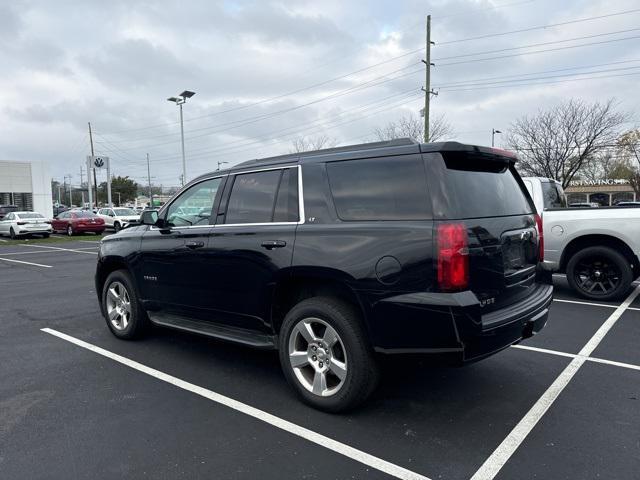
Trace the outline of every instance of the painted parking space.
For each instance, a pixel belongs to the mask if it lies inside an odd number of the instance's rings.
[[[580,479],[613,478],[617,480],[637,480],[640,469],[640,447],[638,440],[640,433],[639,415],[640,407],[640,372],[587,362],[514,455],[504,467],[496,478],[503,480],[519,478],[564,479]]]
[[[640,365],[640,311],[627,311],[595,351],[594,356],[637,365]]]
[[[541,333],[523,341],[522,345],[530,346],[572,353],[578,353],[583,346],[602,324],[611,313],[612,309],[580,304],[571,304],[559,302],[553,302],[547,324]]]
[[[60,250],[17,247],[10,251],[39,251],[32,255],[55,267],[43,273],[18,265],[11,267],[12,282],[3,282],[3,291],[13,299],[9,309],[0,310],[0,335],[3,354],[14,359],[16,371],[0,378],[11,390],[3,390],[0,399],[34,406],[9,436],[20,448],[10,449],[13,473],[27,461],[28,433],[44,424],[57,435],[42,433],[42,441],[31,448],[41,459],[32,478],[44,477],[47,470],[61,472],[53,462],[64,454],[62,445],[46,448],[55,437],[68,439],[68,446],[86,457],[93,448],[106,452],[89,461],[86,471],[76,455],[62,463],[67,469],[76,468],[79,476],[104,469],[104,477],[133,476],[142,471],[167,476],[174,473],[193,478],[221,473],[224,478],[275,478],[391,478],[371,467],[268,424],[257,426],[260,421],[108,360],[39,331],[43,328],[52,328],[192,384],[220,394],[404,469],[432,479],[471,478],[560,375],[574,357],[513,348],[465,368],[431,366],[423,360],[383,362],[383,381],[371,400],[357,411],[342,415],[329,415],[310,409],[298,401],[285,383],[275,352],[257,351],[196,336],[158,329],[139,342],[124,342],[112,337],[101,316],[93,285],[96,256],[72,251],[97,247],[83,242],[72,242]],[[592,306],[575,296],[562,297],[576,303],[554,302],[546,329],[522,345],[576,354],[613,312],[616,306]],[[593,356],[629,362],[635,358],[613,354],[632,351],[634,319],[640,312],[626,311],[603,339]],[[565,409],[564,402],[576,383],[586,382],[596,399],[606,389],[625,388],[624,383],[640,382],[640,371],[608,365],[596,365],[629,373],[610,376],[611,386],[579,371],[549,410]],[[500,473],[498,478],[520,478],[515,474],[505,477],[525,446],[529,456],[546,456],[548,445],[528,444],[547,420],[546,413]],[[603,429],[602,456],[619,444],[609,424],[618,420],[610,415],[601,416],[578,406],[594,422],[609,422]],[[134,439],[117,472],[106,464],[116,454],[114,445],[126,434]],[[591,438],[567,433],[567,445],[579,452],[589,452]],[[582,432],[578,420],[562,413],[567,432]],[[560,456],[553,456],[545,473],[564,472]],[[164,443],[174,429],[180,446],[172,452]],[[78,409],[78,418],[57,414],[54,408]],[[39,397],[37,392],[55,391],[54,400]],[[639,431],[638,417],[624,419]],[[104,432],[95,439],[88,433],[90,429]],[[202,444],[218,445],[220,454]],[[154,463],[156,453],[168,462]],[[54,374],[69,371],[68,379]],[[282,452],[295,452],[290,461]],[[281,462],[290,462],[286,469],[278,468]],[[196,445],[191,450],[181,445]]]

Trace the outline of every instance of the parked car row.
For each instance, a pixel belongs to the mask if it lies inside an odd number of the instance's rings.
[[[54,218],[50,221],[38,212],[18,211],[18,207],[12,206],[0,206],[0,211],[3,215],[0,219],[0,235],[6,235],[14,239],[30,235],[40,235],[46,237],[55,232],[70,235],[85,233],[101,234],[108,228],[112,228],[117,232],[122,229],[139,223],[140,213],[128,208],[105,208],[98,210],[97,215],[88,209],[76,208],[63,210],[61,205],[58,213],[54,213]]]

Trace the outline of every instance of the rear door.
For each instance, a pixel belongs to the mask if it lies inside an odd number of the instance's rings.
[[[302,218],[300,205],[299,166],[282,168],[270,168],[236,174],[228,180],[215,227],[209,243],[208,269],[210,284],[209,292],[211,304],[216,311],[215,321],[233,327],[260,331],[270,333],[270,301],[277,279],[286,273],[291,264],[297,225]]]
[[[428,155],[430,170],[435,174],[430,177],[434,215],[438,222],[462,223],[466,226],[469,242],[469,287],[478,297],[488,311],[508,305],[528,296],[535,285],[536,268],[538,261],[538,236],[533,203],[522,181],[514,168],[513,159],[499,155],[471,154],[464,152],[445,152]]]

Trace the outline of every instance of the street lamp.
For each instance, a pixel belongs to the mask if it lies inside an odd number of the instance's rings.
[[[218,166],[216,171],[219,171],[221,166],[221,165],[229,163],[226,161],[219,161],[217,162]]]
[[[500,130],[492,129],[492,147],[494,147],[495,139],[495,134],[501,134],[502,132]]]
[[[186,165],[185,154],[184,139],[183,116],[183,109],[182,105],[185,103],[187,98],[190,98],[195,95],[195,92],[185,90],[179,95],[175,97],[171,97],[166,100],[176,103],[179,106],[180,118],[181,135],[182,155],[182,164],[183,168],[182,179],[182,185],[186,184]]]

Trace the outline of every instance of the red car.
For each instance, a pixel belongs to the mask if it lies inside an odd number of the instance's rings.
[[[98,234],[98,235],[103,233],[105,229],[105,224],[103,219],[88,211],[64,211],[51,221],[54,232],[65,232],[70,236],[71,236],[77,233],[92,232]]]

